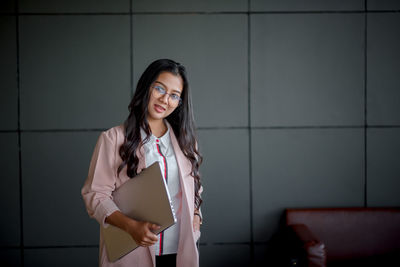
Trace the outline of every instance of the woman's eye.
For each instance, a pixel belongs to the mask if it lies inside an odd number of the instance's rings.
[[[155,87],[157,91],[164,94],[165,92],[165,90],[161,87],[157,86]]]
[[[175,94],[173,94],[172,93],[171,98],[175,100],[179,100],[180,98],[180,96]]]

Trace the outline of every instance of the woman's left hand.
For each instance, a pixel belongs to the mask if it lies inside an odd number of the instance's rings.
[[[193,220],[193,231],[200,230],[200,223],[201,225],[200,217],[198,215],[194,215]]]

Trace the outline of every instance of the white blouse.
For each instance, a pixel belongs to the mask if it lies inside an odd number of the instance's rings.
[[[144,144],[146,167],[148,167],[152,164],[157,161],[159,162],[164,179],[166,179],[171,200],[177,221],[174,225],[160,233],[158,236],[159,240],[155,245],[155,256],[177,253],[178,249],[180,225],[181,213],[181,207],[182,193],[180,183],[179,172],[177,163],[170,137],[169,128],[166,133],[162,137],[158,138],[153,135],[150,136],[150,140]],[[141,135],[143,141],[146,136],[145,132],[141,129]]]

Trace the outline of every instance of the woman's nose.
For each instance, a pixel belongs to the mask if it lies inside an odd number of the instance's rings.
[[[161,100],[163,103],[168,104],[169,95],[167,94],[163,94],[165,95],[161,96]]]

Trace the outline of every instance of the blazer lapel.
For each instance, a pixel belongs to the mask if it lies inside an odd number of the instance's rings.
[[[183,153],[180,147],[173,131],[172,127],[168,124],[168,126],[170,129],[170,134],[171,140],[174,150],[178,166],[178,168],[180,172],[180,179],[182,186],[182,190],[186,197],[189,203],[189,210],[190,214],[193,214],[194,210],[194,200],[192,204],[190,201],[192,196],[194,196],[194,180],[192,179],[188,179],[189,176],[190,178],[191,172],[191,164],[190,162]]]
[[[178,248],[177,266],[198,266],[198,264],[194,265],[193,263],[198,262],[198,254],[194,242],[193,227],[192,225],[194,213],[194,179],[191,175],[191,164],[190,162],[183,153],[179,146],[178,142],[171,127],[169,127],[171,140],[174,150],[180,174],[180,178],[182,194],[182,212],[181,225]]]
[[[138,165],[138,169],[137,173],[139,173],[145,168],[146,168],[145,154],[144,147],[145,146],[141,146],[137,152],[136,154],[139,160]]]

